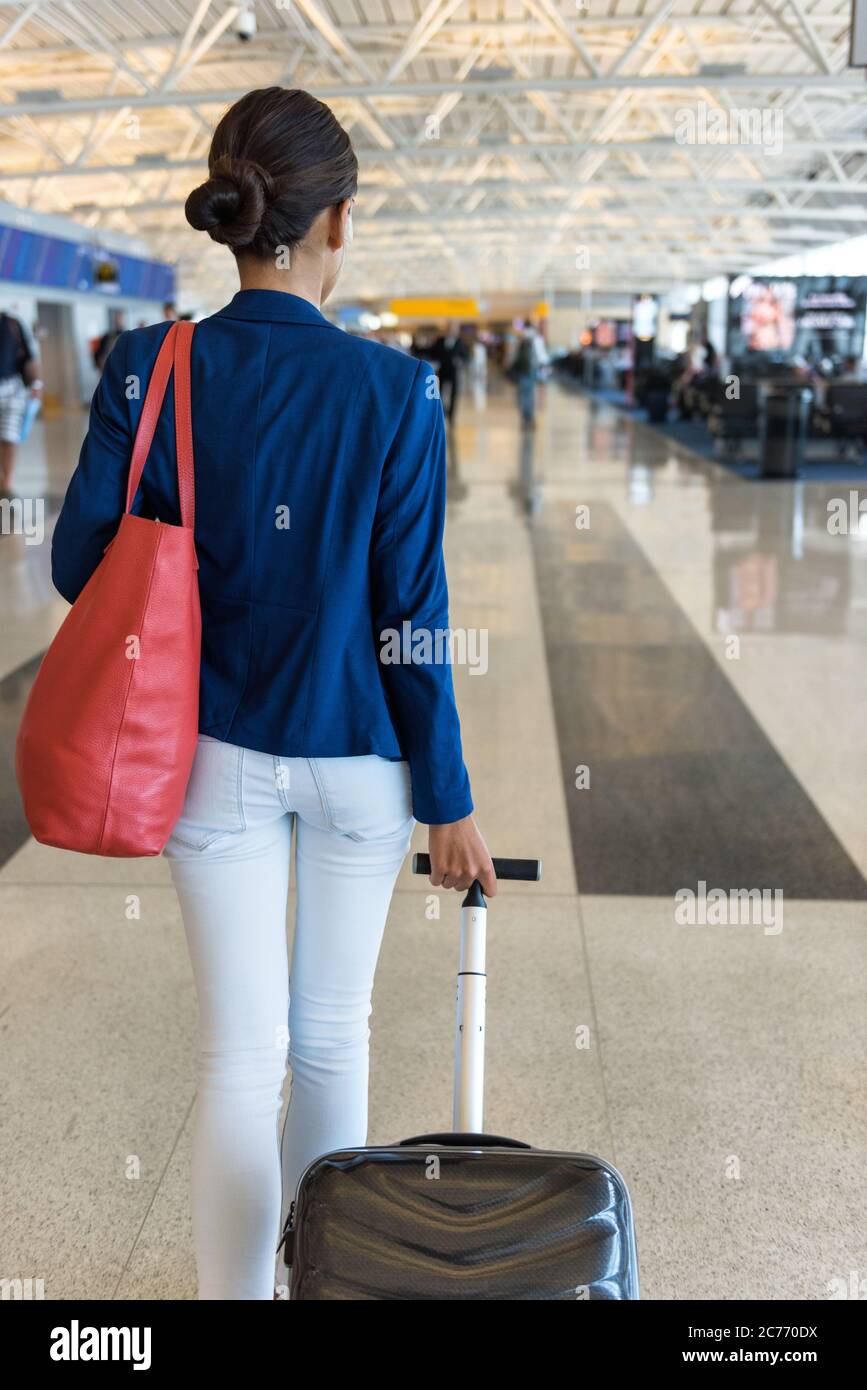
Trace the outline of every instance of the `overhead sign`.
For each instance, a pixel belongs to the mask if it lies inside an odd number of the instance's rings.
[[[175,297],[175,269],[171,265],[105,250],[92,240],[80,242],[14,226],[0,225],[0,279],[21,284],[158,301],[169,301]]]
[[[470,298],[420,298],[393,299],[389,305],[391,312],[401,317],[435,319],[448,318],[461,320],[478,317],[479,313],[478,301]]]
[[[867,276],[754,277],[740,274],[732,280],[730,289],[728,350],[733,357],[754,353],[768,353],[786,356],[797,355],[816,363],[824,357],[860,357],[862,353],[867,302]]]

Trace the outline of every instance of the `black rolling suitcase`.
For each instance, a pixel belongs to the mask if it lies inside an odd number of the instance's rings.
[[[639,1298],[636,1252],[630,1199],[622,1176],[611,1165],[591,1156],[535,1149],[520,1141],[482,1133],[484,1070],[486,903],[478,883],[473,883],[462,906],[455,1051],[454,1132],[419,1136],[391,1145],[330,1152],[313,1161],[301,1176],[279,1248],[291,1270],[289,1298],[293,1300],[630,1300]],[[538,860],[493,860],[499,878],[535,880],[541,875]],[[414,872],[429,873],[428,855],[414,856]]]

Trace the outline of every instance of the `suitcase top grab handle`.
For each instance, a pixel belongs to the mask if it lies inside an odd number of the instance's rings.
[[[507,1147],[528,1150],[532,1148],[530,1144],[502,1136],[478,1133],[445,1132],[441,1133],[418,1135],[400,1141],[398,1147],[431,1145],[476,1148]]]
[[[492,858],[496,877],[503,880],[537,881],[541,879],[541,860],[535,859],[503,858]],[[425,853],[414,853],[412,861],[412,870],[414,874],[428,875],[431,870],[430,856]]]

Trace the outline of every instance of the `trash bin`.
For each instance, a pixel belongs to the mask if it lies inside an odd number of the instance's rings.
[[[813,395],[811,388],[804,386],[789,387],[775,385],[764,388],[761,398],[759,429],[759,455],[762,478],[796,478],[803,459],[804,444],[807,436],[809,413]]]
[[[671,386],[671,380],[666,374],[656,369],[652,369],[646,373],[642,401],[647,411],[647,418],[650,423],[663,423],[667,419]]]

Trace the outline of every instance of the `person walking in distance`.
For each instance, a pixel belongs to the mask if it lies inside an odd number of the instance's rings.
[[[522,424],[526,428],[532,428],[535,423],[536,389],[540,369],[547,359],[539,334],[532,325],[525,325],[518,342],[511,370],[517,389],[518,401]]]
[[[21,441],[29,399],[40,397],[43,384],[39,375],[38,349],[34,336],[21,320],[10,314],[0,311],[0,494],[7,494],[11,488],[18,447]]]
[[[468,358],[467,350],[460,334],[460,324],[451,323],[446,332],[435,341],[431,349],[431,356],[436,364],[445,413],[449,424],[453,425],[455,421],[457,404],[460,392],[463,367]]]

